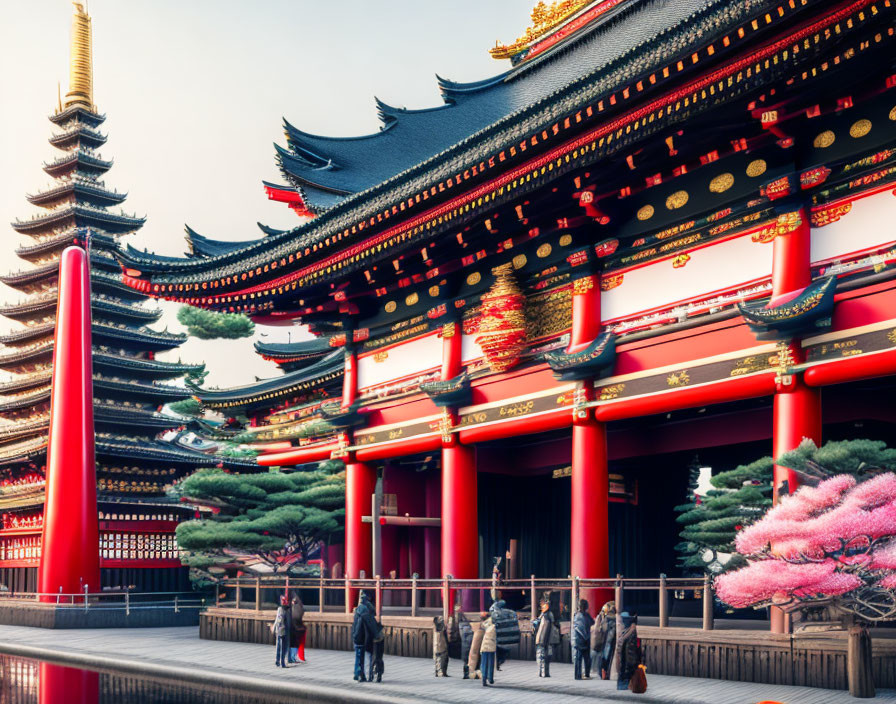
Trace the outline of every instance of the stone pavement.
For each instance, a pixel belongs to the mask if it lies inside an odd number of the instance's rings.
[[[274,667],[274,648],[261,645],[199,640],[196,628],[53,630],[0,625],[0,651],[28,656],[52,653],[55,660],[103,668],[123,666],[132,672],[143,668],[156,676],[174,677],[182,681],[244,687],[249,691],[285,694],[309,701],[323,701],[321,691],[328,691],[327,701],[445,702],[452,704],[468,704],[472,701],[517,704],[548,702],[560,704],[581,704],[584,698],[600,702],[635,701],[644,703],[713,704],[753,704],[768,700],[789,704],[832,704],[851,701],[846,692],[809,688],[651,675],[648,662],[648,693],[641,695],[615,691],[615,682],[573,680],[571,664],[553,663],[551,679],[539,679],[534,662],[508,661],[496,675],[496,686],[485,690],[479,681],[463,681],[459,661],[451,660],[448,679],[434,678],[431,660],[386,655],[384,683],[357,684],[352,681],[353,653],[308,649],[307,663],[282,670]],[[879,691],[877,701],[896,704],[896,690]]]

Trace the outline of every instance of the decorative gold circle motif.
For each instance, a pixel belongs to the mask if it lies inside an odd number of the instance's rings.
[[[655,210],[653,206],[648,204],[644,206],[637,211],[637,220],[644,221],[650,219],[654,214]]]
[[[478,272],[473,272],[467,276],[466,281],[467,285],[473,286],[477,284],[481,281],[481,274]]]
[[[723,173],[713,178],[708,186],[711,193],[723,193],[733,186],[735,179],[732,173]]]
[[[440,292],[439,286],[436,285],[429,287],[428,292],[431,297],[437,297],[439,294],[439,290]]]
[[[860,119],[854,123],[850,128],[849,133],[852,138],[860,138],[865,136],[871,131],[872,125],[871,121],[867,119]]]
[[[512,262],[515,269],[519,269],[525,266],[527,262],[527,258],[525,254],[519,254],[513,258]]]
[[[394,301],[390,301],[386,303],[384,308],[385,312],[390,313],[394,312],[397,308],[397,303]]]
[[[407,296],[405,300],[406,305],[410,306],[414,305],[418,302],[419,298],[416,292]]]
[[[749,163],[746,170],[746,173],[749,177],[754,178],[759,176],[765,173],[767,169],[767,163],[760,158]]]
[[[836,138],[834,132],[830,130],[827,130],[817,135],[813,142],[814,148],[821,149],[827,148],[833,144]]]
[[[565,234],[560,237],[559,241],[559,245],[565,247],[572,243],[572,236],[568,234]]]
[[[895,106],[890,110],[889,115],[889,119],[892,121],[896,121],[896,106]]]
[[[672,210],[683,207],[689,201],[689,194],[683,190],[675,192],[668,197],[665,204],[667,209]]]
[[[552,251],[551,244],[545,243],[538,247],[536,251],[536,255],[540,258],[544,258],[550,255]]]

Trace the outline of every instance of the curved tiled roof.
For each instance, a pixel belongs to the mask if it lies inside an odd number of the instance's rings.
[[[189,284],[227,277],[257,268],[305,249],[317,248],[315,253],[301,260],[306,267],[337,251],[345,250],[348,244],[333,235],[383,214],[389,208],[421,194],[441,180],[449,179],[505,149],[513,148],[525,136],[544,130],[559,119],[597,101],[651,71],[659,69],[692,50],[697,35],[704,43],[773,6],[769,0],[745,0],[739,3],[729,3],[722,0],[688,0],[680,3],[648,2],[638,4],[633,17],[652,18],[644,25],[649,31],[632,32],[633,23],[625,23],[621,32],[612,28],[616,53],[609,57],[599,40],[601,32],[586,34],[575,46],[588,48],[603,58],[600,66],[589,73],[579,69],[573,82],[471,134],[464,134],[463,139],[450,147],[366,190],[351,196],[316,218],[285,233],[248,246],[243,250],[204,260],[161,261],[151,255],[124,256],[125,265],[138,269],[155,283]],[[576,57],[587,50],[558,55],[557,61],[574,66]],[[537,60],[531,64],[522,64],[521,73],[540,65]],[[275,275],[256,277],[255,285],[282,272],[279,268]],[[217,295],[227,296],[231,287],[224,286]]]
[[[261,380],[251,384],[223,389],[206,389],[194,388],[194,394],[204,404],[215,407],[244,405],[305,390],[311,390],[325,383],[341,378],[344,366],[345,356],[343,349],[336,349],[325,357],[302,369],[273,378]]]
[[[332,190],[352,193],[365,190],[443,151],[452,145],[511,114],[540,101],[585,75],[597,72],[651,38],[660,35],[691,18],[693,14],[715,3],[711,0],[680,0],[676,2],[640,1],[626,4],[600,18],[563,46],[531,63],[524,63],[507,72],[480,81],[460,83],[438,78],[445,105],[415,110],[393,107],[377,99],[376,105],[384,127],[378,132],[357,137],[336,138],[306,133],[283,120],[290,151],[277,149],[284,178]]]

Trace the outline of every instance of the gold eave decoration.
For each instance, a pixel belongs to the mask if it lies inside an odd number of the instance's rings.
[[[531,15],[532,25],[519,37],[513,43],[506,45],[496,43],[495,47],[489,50],[490,55],[496,59],[508,59],[526,50],[531,44],[540,39],[588,5],[592,4],[595,0],[556,0],[549,5],[542,1],[537,3],[533,9]]]

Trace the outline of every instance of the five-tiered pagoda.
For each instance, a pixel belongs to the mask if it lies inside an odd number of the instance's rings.
[[[18,302],[3,304],[0,312],[15,324],[1,335],[0,366],[7,374],[0,386],[0,416],[8,422],[0,427],[0,582],[12,591],[35,590],[41,537],[59,259],[62,250],[74,242],[88,242],[91,260],[97,479],[103,586],[131,586],[140,591],[184,589],[186,570],[181,568],[173,531],[186,510],[166,497],[165,488],[184,473],[217,460],[156,440],[158,434],[176,424],[159,413],[164,404],[190,396],[187,389],[163,383],[202,367],[156,360],[156,354],[178,347],[187,337],[146,327],[160,318],[161,311],[143,306],[146,297],[123,284],[114,253],[119,238],[140,229],[146,219],[123,213],[119,207],[127,195],[108,187],[103,177],[113,164],[97,151],[107,139],[99,129],[105,118],[93,103],[91,19],[77,2],[72,27],[70,89],[50,119],[56,128],[49,141],[61,154],[43,166],[54,183],[27,198],[43,212],[11,225],[29,240],[14,251],[28,264],[19,271],[0,276],[2,282],[24,294]]]

